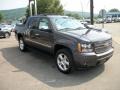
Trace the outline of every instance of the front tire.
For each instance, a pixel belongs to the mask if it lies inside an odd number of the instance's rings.
[[[71,52],[67,49],[60,49],[56,54],[56,64],[59,71],[65,74],[67,74],[72,73],[70,72],[74,70],[73,58]]]
[[[19,43],[19,49],[22,51],[26,51],[26,46],[23,38],[21,37],[20,36]]]
[[[9,33],[5,33],[5,38],[9,38],[10,36],[10,34]]]

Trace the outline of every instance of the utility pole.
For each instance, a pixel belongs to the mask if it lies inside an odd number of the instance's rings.
[[[90,0],[90,19],[92,26],[94,23],[94,9],[93,0]]]
[[[102,28],[104,28],[104,11],[102,9]]]
[[[82,10],[82,21],[84,17],[83,14],[83,5],[81,1],[80,2]]]

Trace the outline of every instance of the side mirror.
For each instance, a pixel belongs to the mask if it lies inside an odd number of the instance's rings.
[[[37,27],[35,26],[28,26],[29,29],[37,29]]]
[[[52,29],[50,29],[46,30],[50,33],[52,33]]]

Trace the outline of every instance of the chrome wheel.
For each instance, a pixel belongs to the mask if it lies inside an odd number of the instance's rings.
[[[66,71],[68,70],[70,65],[68,57],[64,54],[62,53],[60,53],[57,58],[57,62],[58,66],[61,70]]]

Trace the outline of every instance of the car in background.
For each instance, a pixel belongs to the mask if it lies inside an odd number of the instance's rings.
[[[96,21],[97,24],[104,23],[105,21],[105,19],[100,18],[99,17]]]
[[[76,20],[82,24],[89,24],[89,23],[83,20]]]
[[[113,19],[112,21],[112,18],[109,17],[105,19],[105,22],[108,23],[112,23]]]
[[[13,24],[11,26],[11,32],[15,32],[15,26],[17,25]]]
[[[112,20],[114,22],[120,22],[120,17],[113,17]]]
[[[116,22],[120,22],[120,17],[118,17],[116,21]]]
[[[0,37],[2,37],[9,38],[11,35],[11,29],[10,25],[0,25]]]
[[[91,22],[90,19],[84,19],[84,22],[90,23]]]

